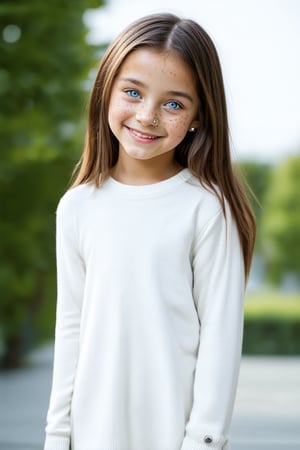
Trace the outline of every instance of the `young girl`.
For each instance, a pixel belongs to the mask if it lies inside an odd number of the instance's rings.
[[[131,25],[114,41],[103,57],[91,96],[87,140],[73,187],[61,199],[57,213],[57,247],[58,293],[54,372],[44,450],[128,450],[228,450],[228,434],[237,384],[242,342],[244,289],[253,250],[255,230],[254,219],[244,192],[233,173],[229,151],[228,128],[224,90],[219,60],[213,43],[204,30],[192,20],[183,20],[169,13],[144,17]]]

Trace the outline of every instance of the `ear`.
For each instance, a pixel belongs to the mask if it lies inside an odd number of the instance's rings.
[[[196,129],[199,128],[200,124],[200,120],[196,120],[192,121],[192,122],[190,126],[190,130],[192,128]]]
[[[195,132],[200,125],[200,120],[194,120],[191,124],[189,128],[189,132],[193,132],[191,133]]]

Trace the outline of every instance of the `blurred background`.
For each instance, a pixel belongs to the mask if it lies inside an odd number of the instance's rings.
[[[232,142],[233,157],[236,168],[244,174],[258,201],[249,196],[257,217],[258,233],[254,259],[245,302],[245,326],[243,354],[246,393],[251,383],[255,399],[254,379],[257,383],[269,368],[274,373],[291,362],[295,365],[300,354],[300,60],[300,3],[296,0],[256,0],[241,2],[237,0],[152,0],[150,4],[132,0],[109,0],[104,4],[98,0],[53,0],[47,3],[36,0],[1,0],[0,9],[0,256],[0,387],[12,386],[15,375],[37,363],[34,355],[53,339],[56,301],[55,236],[55,212],[58,201],[68,187],[73,168],[82,151],[89,94],[101,56],[106,46],[125,25],[144,14],[167,11],[196,20],[209,32],[217,47],[223,68],[227,96]],[[52,352],[47,358],[47,396],[49,388]],[[260,364],[260,377],[252,364],[258,357]],[[265,446],[235,447],[239,449],[269,449]],[[280,444],[282,448],[300,448],[300,439],[294,447]],[[245,393],[240,405],[251,402]],[[7,442],[2,447],[0,434],[0,449],[11,449]],[[24,442],[18,448],[27,450]],[[299,370],[299,362],[291,371]],[[0,419],[6,416],[2,410]]]

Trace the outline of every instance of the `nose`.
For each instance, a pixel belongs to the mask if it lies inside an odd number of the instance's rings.
[[[136,120],[141,124],[144,126],[148,126],[153,124],[153,118],[158,116],[153,105],[145,103],[141,103],[143,104],[140,104],[138,109],[136,112]]]

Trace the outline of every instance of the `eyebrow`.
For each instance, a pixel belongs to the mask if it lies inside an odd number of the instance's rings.
[[[193,102],[193,100],[192,96],[185,92],[173,90],[169,91],[167,91],[166,94],[167,95],[186,98],[187,99],[191,102]],[[145,88],[146,86],[144,83],[134,78],[127,77],[129,78],[121,78],[120,81],[133,83],[134,84],[141,87]]]

